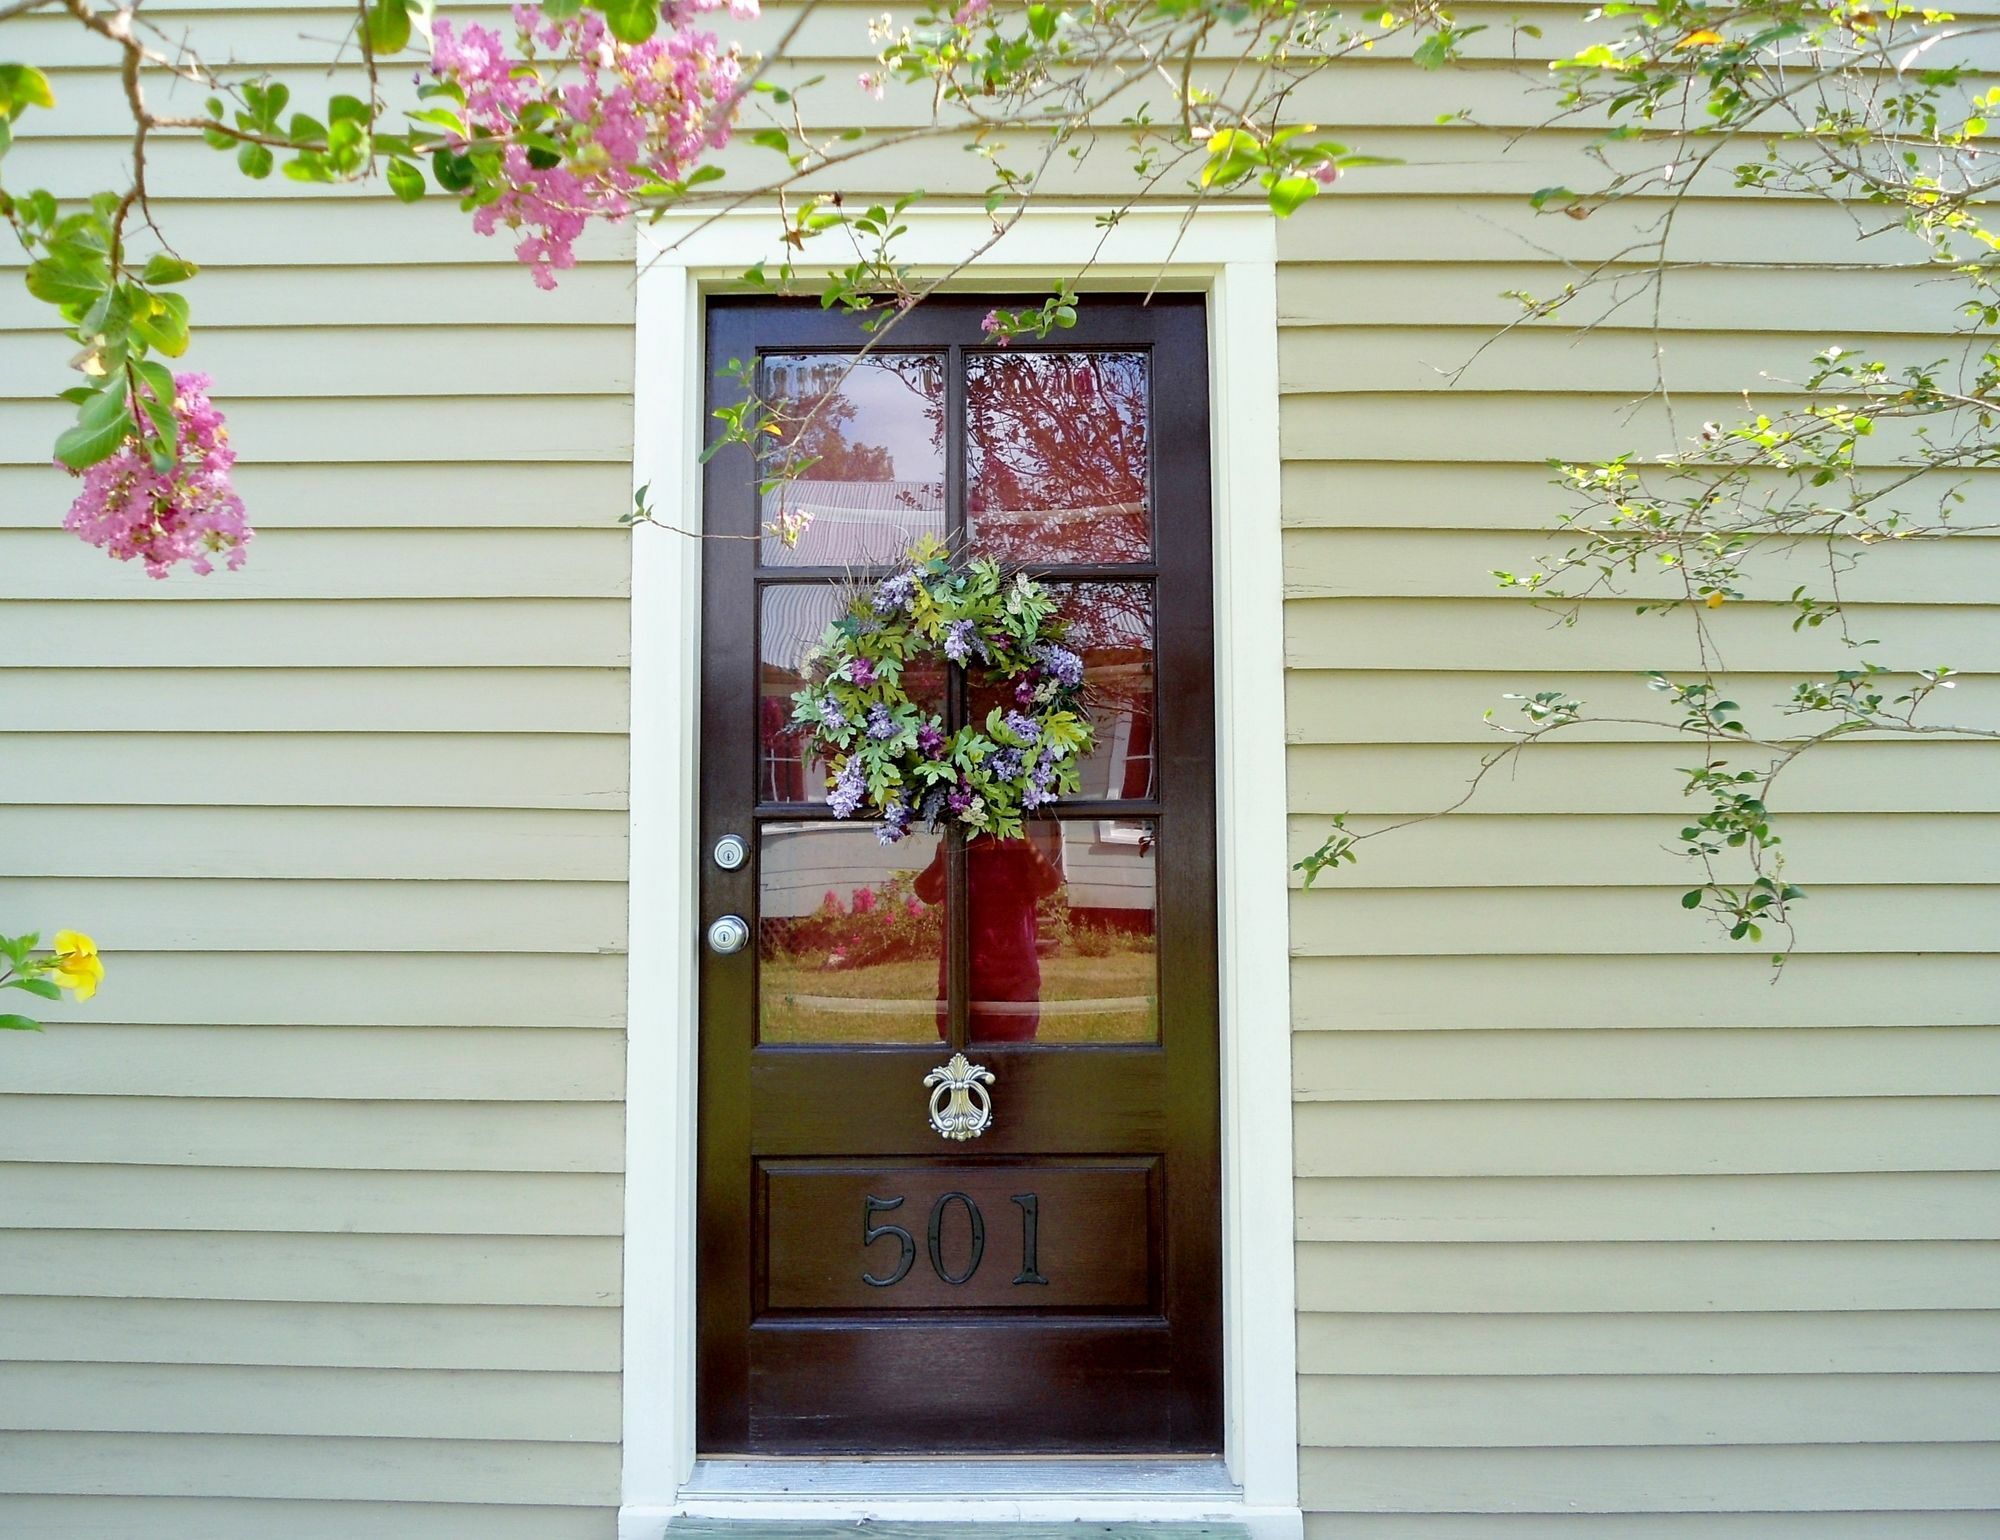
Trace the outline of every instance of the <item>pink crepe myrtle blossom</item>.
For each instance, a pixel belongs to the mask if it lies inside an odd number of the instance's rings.
[[[1341,175],[1341,168],[1333,162],[1323,162],[1311,173],[1322,186],[1331,186],[1337,182]]]
[[[989,8],[991,0],[965,0],[954,15],[954,22],[961,27],[970,25],[985,15]]]
[[[862,91],[878,101],[884,100],[888,75],[883,71],[865,71],[858,74],[857,83]]]
[[[593,218],[615,223],[633,213],[642,190],[684,180],[729,139],[743,78],[739,49],[692,25],[696,16],[726,8],[741,20],[758,15],[758,0],[664,0],[661,31],[643,43],[627,44],[613,37],[600,14],[587,12],[556,21],[532,3],[514,6],[515,48],[511,53],[498,33],[475,24],[458,27],[443,18],[435,23],[431,73],[464,91],[466,123],[487,135],[507,140],[520,133],[522,117],[549,109],[541,131],[559,138],[560,153],[537,154],[518,142],[502,151],[499,195],[474,210],[474,228],[484,236],[505,228],[519,233],[515,253],[543,290],[556,287],[556,273],[575,267],[575,244]]]
[[[253,532],[229,475],[235,460],[224,418],[208,399],[209,377],[188,372],[174,377],[175,463],[166,473],[156,469],[148,451],[135,434],[111,456],[82,472],[83,487],[64,519],[64,528],[121,561],[141,560],[151,578],[164,579],[175,565],[184,562],[198,575],[210,574],[219,555],[232,571],[242,567]]]

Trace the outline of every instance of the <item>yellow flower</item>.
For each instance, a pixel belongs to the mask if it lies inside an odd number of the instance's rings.
[[[54,961],[50,971],[53,981],[61,987],[71,990],[78,1001],[87,1000],[93,996],[104,976],[105,970],[94,942],[89,936],[68,929],[57,932],[54,943]]]
[[[1722,35],[1710,29],[1697,29],[1682,39],[1676,46],[1683,48],[1721,44],[1724,40]]]
[[[1705,600],[1706,608],[1715,609],[1721,607],[1725,601],[1725,594],[1720,591],[1710,591]]]

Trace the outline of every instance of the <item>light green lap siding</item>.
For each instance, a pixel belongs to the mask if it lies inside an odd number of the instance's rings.
[[[1996,1522],[2000,1396],[2000,960],[1993,956],[2000,892],[1991,755],[1958,745],[1856,742],[1799,765],[1784,793],[1793,874],[1811,887],[1797,955],[1774,988],[1763,958],[1717,942],[1678,908],[1681,745],[1627,726],[1544,747],[1483,789],[1468,815],[1365,845],[1360,864],[1293,898],[1302,1463],[1309,1540],[1968,1540]],[[1630,220],[1529,222],[1479,151],[1448,193],[1399,202],[1361,182],[1282,229],[1280,282],[1290,787],[1294,852],[1313,849],[1338,811],[1360,832],[1453,802],[1494,740],[1481,715],[1511,692],[1564,688],[1615,714],[1648,714],[1637,671],[1693,662],[1680,629],[1598,601],[1571,631],[1496,589],[1491,569],[1532,570],[1566,501],[1547,484],[1544,456],[1668,449],[1672,437],[1624,405],[1649,387],[1654,339],[1634,312],[1588,337],[1516,333],[1449,389],[1443,377],[1511,317],[1502,289],[1559,287],[1561,270],[1527,242],[1583,257],[1608,255]],[[1672,282],[1663,311],[1665,365],[1692,422],[1741,410],[1725,393],[1805,360],[1843,319],[1882,352],[1935,354],[1939,296],[1899,281],[1811,269],[1847,256],[1828,209],[1696,200],[1683,212],[1684,255],[1803,269],[1689,274]],[[1983,540],[1864,561],[1850,590],[1862,628],[1911,662],[1999,663],[2000,548]],[[1785,672],[1844,666],[1825,638],[1794,636],[1779,606],[1803,576],[1778,572],[1717,618],[1744,702],[1788,695]],[[1987,726],[1996,705],[1975,682],[1951,706]]]
[[[105,995],[45,1037],[0,1046],[0,1532],[105,1536],[610,1540],[617,1497],[628,607],[633,285],[629,235],[595,236],[552,296],[446,207],[247,183],[192,143],[159,146],[153,191],[180,247],[203,264],[193,366],[213,369],[246,458],[239,479],[263,533],[242,576],[156,585],[55,533],[69,490],[44,464],[63,356],[0,257],[0,921],[93,926],[114,959]],[[1541,749],[1462,818],[1388,839],[1292,908],[1302,1464],[1310,1540],[1966,1540],[1992,1532],[2000,1419],[2000,795],[1984,752],[1942,744],[1847,743],[1789,774],[1789,852],[1813,893],[1800,954],[1774,989],[1760,958],[1712,942],[1675,907],[1678,748],[1636,728]],[[1610,315],[1585,343],[1525,329],[1451,388],[1443,377],[1511,316],[1502,289],[1546,289],[1631,240],[1633,214],[1536,221],[1520,194],[1578,176],[1578,136],[1503,153],[1501,133],[1537,116],[1506,54],[1514,11],[1472,6],[1478,71],[1423,74],[1394,45],[1311,88],[1311,115],[1406,166],[1356,175],[1280,230],[1280,364],[1290,801],[1296,854],[1345,811],[1359,830],[1453,800],[1491,736],[1479,717],[1509,691],[1560,687],[1615,710],[1644,703],[1635,671],[1689,661],[1672,627],[1598,603],[1572,633],[1493,590],[1490,568],[1531,566],[1556,512],[1542,458],[1667,444],[1627,403],[1649,385],[1653,340],[1633,313]],[[1832,269],[1852,228],[1839,210],[1798,201],[1743,206],[1708,188],[1681,210],[1682,255],[1749,266],[1677,276],[1661,309],[1668,368],[1693,418],[1729,415],[1738,386],[1800,364],[1836,317],[1873,356],[1932,356],[1939,291]],[[2000,664],[2000,544],[1876,552],[1849,584],[1866,626],[1914,661]],[[54,135],[9,162],[71,190],[117,158],[116,81],[69,22],[40,17],[9,30],[26,55],[63,61]],[[162,6],[218,51],[281,68],[306,97],[348,87],[309,73],[350,17],[338,8]],[[1740,699],[1761,700],[1829,652],[1786,626],[1782,574],[1721,615]],[[827,5],[807,23],[801,72],[853,78],[873,6]],[[873,165],[873,184],[978,192],[965,156],[930,147]],[[1123,173],[1103,154],[1064,178],[1065,196],[1102,196]],[[1534,5],[1550,49],[1585,36],[1570,7]],[[909,122],[907,102],[842,101],[871,130]],[[2000,725],[1992,693],[1968,686],[1953,706],[1967,721]],[[1435,127],[1457,105],[1492,128]]]
[[[629,540],[614,522],[629,503],[633,291],[628,237],[599,240],[552,296],[452,210],[228,186],[179,144],[160,159],[154,199],[179,248],[201,263],[191,366],[212,372],[244,459],[239,481],[261,533],[243,574],[157,584],[59,532],[69,484],[42,466],[65,350],[20,292],[17,261],[0,274],[0,600],[0,923],[90,928],[111,957],[104,993],[39,1037],[0,1045],[0,1534],[177,1540],[609,1540],[618,1496]],[[83,149],[107,165],[116,78],[72,70],[57,79],[69,141],[24,155],[73,190]],[[198,38],[254,58],[263,37],[336,36],[344,18],[272,11],[187,14]]]

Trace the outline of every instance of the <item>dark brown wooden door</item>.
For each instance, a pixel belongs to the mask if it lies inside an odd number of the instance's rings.
[[[798,478],[764,488],[743,448],[718,453],[708,472],[703,596],[702,919],[745,918],[754,943],[730,956],[703,949],[700,1084],[699,1442],[703,1454],[1212,1453],[1222,1444],[1209,442],[1204,308],[1176,295],[1143,303],[1091,298],[1077,326],[1041,345],[985,346],[986,299],[927,302],[857,364],[861,323],[811,306],[719,300],[708,311],[711,409],[744,399],[732,361],[754,364],[762,398],[814,410],[793,451],[813,461]],[[885,846],[868,824],[830,817],[823,772],[786,728],[803,654],[842,604],[842,586],[881,575],[924,532],[998,556],[1057,585],[1087,672],[1097,739],[1080,795],[1009,843],[922,833]],[[992,1072],[992,1126],[978,1139],[949,1144],[929,1125],[926,1074],[959,1049]],[[958,723],[989,705],[980,679],[940,666],[909,671],[904,685]],[[758,532],[786,512],[811,515],[795,547]],[[743,838],[749,859],[727,870],[710,853],[729,834]]]

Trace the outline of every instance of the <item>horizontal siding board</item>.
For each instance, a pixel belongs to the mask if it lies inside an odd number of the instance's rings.
[[[1582,533],[1500,534],[1481,532],[1334,530],[1290,530],[1284,537],[1286,593],[1292,599],[1403,597],[1426,599],[1507,599],[1494,575],[1496,569],[1530,575],[1583,541]],[[1832,592],[1827,553],[1853,566],[1839,576],[1839,596],[1850,605],[1976,606],[1989,611],[2000,596],[2000,539],[1954,537],[1865,547],[1847,542],[1815,543],[1791,562],[1766,566],[1751,564],[1738,586],[1746,602],[1785,603],[1799,586],[1822,595]],[[1637,601],[1685,599],[1688,590],[1682,575],[1661,569],[1658,574],[1620,575],[1619,589]]]
[[[1455,813],[1448,818],[1389,830],[1395,818],[1347,816],[1344,830],[1354,836],[1382,835],[1357,851],[1358,860],[1319,880],[1343,891],[1383,888],[1442,888],[1683,887],[1701,876],[1679,847],[1678,836],[1700,809],[1691,804],[1679,811],[1629,815]],[[1808,888],[1922,883],[1984,885],[2000,882],[2000,816],[1972,814],[1802,814],[1786,810],[1780,820],[1788,880]],[[1294,817],[1288,830],[1292,858],[1299,861],[1322,845],[1331,830],[1325,815]]]
[[[228,416],[232,443],[240,454],[266,461],[310,464],[352,461],[360,444],[371,463],[434,462],[444,445],[458,457],[468,453],[488,462],[631,462],[632,434],[630,398],[609,391],[593,396],[514,397],[442,402],[423,397],[374,396],[342,401],[339,434],[329,433],[326,410],[320,403],[306,400],[238,399],[219,386],[214,401]],[[0,422],[0,464],[46,465],[49,445],[74,414],[59,400],[15,403]]]
[[[1671,721],[1660,710],[1662,699],[1641,672],[1589,672],[1578,668],[1435,672],[1326,668],[1291,671],[1286,680],[1286,733],[1290,743],[1477,744],[1483,754],[1497,743],[1487,718],[1516,725],[1524,721],[1520,700],[1542,690],[1558,690],[1604,717]],[[1966,680],[1948,701],[1948,721],[2000,733],[2000,689],[1988,678]],[[1751,711],[1765,710],[1787,700],[1800,675],[1747,672],[1721,675],[1720,687]],[[1671,735],[1654,728],[1611,722],[1577,729],[1584,741],[1659,741]]]
[[[0,669],[0,691],[16,724],[33,724],[39,733],[389,733],[622,734],[629,725],[629,682],[624,669],[509,668],[325,670],[238,669],[227,675],[227,684],[205,670],[121,666],[74,672]]]
[[[283,1167],[342,1170],[616,1172],[623,1163],[623,1116],[619,1104],[286,1100],[12,1095],[0,1099],[0,1161],[38,1160],[92,1164]]]
[[[0,1426],[12,1431],[78,1431],[98,1433],[243,1434],[538,1442],[560,1427],[566,1441],[617,1444],[619,1422],[617,1375],[236,1366],[0,1363]]]
[[[363,1499],[372,1502],[507,1504],[616,1507],[620,1456],[615,1444],[322,1438],[275,1435],[165,1435],[20,1433],[0,1443],[0,1488],[16,1494],[227,1496],[304,1500]]]
[[[1636,615],[1629,600],[1586,600],[1576,629],[1552,629],[1549,610],[1523,597],[1481,599],[1388,599],[1292,600],[1286,604],[1288,664],[1308,668],[1455,669],[1475,654],[1485,669],[1589,667],[1596,670],[1669,671],[1699,667],[1691,628]],[[2000,629],[1985,609],[1955,606],[1874,605],[1856,607],[1852,619],[1889,649],[1918,649],[1924,657],[1949,656],[1952,667],[1991,673],[2000,663]],[[1715,647],[1727,657],[1756,657],[1760,670],[1831,670],[1851,665],[1854,659],[1833,634],[1791,630],[1791,613],[1782,605],[1743,603],[1705,616]]]
[[[113,1166],[21,1162],[0,1165],[0,1229],[81,1229],[469,1235],[619,1235],[622,1231],[622,1183],[613,1174],[561,1173],[277,1170],[187,1166]]]
[[[196,313],[204,323],[178,367],[210,374],[235,403],[253,400],[393,397],[457,402],[516,396],[630,395],[634,360],[629,323],[595,327],[503,324],[503,316],[481,325],[320,325],[312,331],[310,347],[292,347],[289,327],[225,328],[208,317],[205,305]],[[66,365],[72,351],[47,333],[0,333],[0,402],[30,402],[65,388],[74,374]],[[321,318],[370,320],[366,302],[353,304],[345,316]],[[533,368],[520,367],[532,355]]]
[[[1567,1241],[2000,1240],[2000,1176],[1992,1172],[1923,1172],[1904,1173],[1821,1173],[1813,1175],[1428,1178],[1386,1177],[1323,1177],[1300,1180],[1295,1189],[1298,1239],[1309,1242],[1378,1241],[1562,1242]]]
[[[1545,946],[1551,937],[1565,937],[1576,952],[1607,954],[1678,954],[1740,950],[1743,944],[1679,911],[1677,889],[1544,889],[1526,893],[1480,889],[1344,891],[1326,886],[1292,895],[1292,947],[1303,955],[1516,954]],[[1884,887],[1861,889],[1818,888],[1811,896],[1811,923],[1798,931],[1797,950],[1809,954],[1863,950],[1916,953],[1986,953],[2000,923],[2000,888]]]
[[[133,666],[221,669],[244,665],[366,668],[397,667],[608,667],[628,663],[629,631],[626,605],[612,600],[541,599],[537,600],[320,602],[252,600],[219,604],[177,604],[137,607],[115,601],[17,602],[0,609],[0,653],[14,667],[76,669]]]
[[[1553,1513],[1826,1511],[1849,1512],[1991,1508],[2000,1504],[2000,1447],[1989,1445],[1810,1445],[1642,1449],[1310,1450],[1301,1455],[1302,1498],[1312,1509],[1347,1512],[1405,1511]]]
[[[362,463],[279,464],[260,459],[238,463],[233,480],[259,530],[485,529],[548,528],[602,532],[631,507],[630,469],[622,465],[492,465],[477,461],[392,465]],[[0,527],[41,532],[59,524],[75,493],[74,483],[46,464],[0,468]],[[473,659],[468,666],[497,664],[501,659]],[[191,582],[184,577],[165,581],[179,585]]]
[[[0,1301],[0,1359],[15,1361],[220,1364],[397,1369],[504,1370],[616,1373],[620,1365],[619,1312],[605,1307],[438,1304],[367,1304],[184,1299],[16,1296]]]
[[[1802,1099],[1300,1103],[1293,1111],[1299,1176],[1669,1175],[1991,1170],[2000,1098],[1959,1097]]]
[[[244,954],[229,958],[229,988],[219,989],[213,955],[121,952],[111,960],[120,1006],[111,1012],[108,993],[82,1005],[66,1001],[38,1007],[44,1022],[88,1024],[115,1016],[125,1024],[339,1026],[391,1023],[415,1026],[623,1029],[626,972],[623,956],[584,954],[560,955],[523,953],[468,956],[403,954]]]
[[[293,809],[345,807],[622,809],[626,804],[629,752],[623,736],[512,734],[81,734],[23,734],[6,735],[0,794],[19,804],[46,806],[263,806]],[[130,767],[148,764],[155,778],[137,781]]]
[[[610,1306],[620,1301],[620,1246],[609,1237],[495,1237],[203,1233],[152,1231],[14,1231],[0,1250],[0,1295],[73,1296],[83,1298],[293,1301],[345,1304]]]
[[[1507,956],[1294,958],[1291,968],[1296,1029],[1303,1032],[1353,1030],[1648,1028],[1708,1026],[1778,1028],[1796,1027],[1994,1025],[2000,1014],[2000,958],[1984,955],[1899,956],[1864,952],[1793,957],[1775,988],[1767,956],[1747,951],[1684,957],[1625,957],[1528,953]]]
[[[1628,1313],[1615,1306],[1606,1313],[1451,1314],[1307,1313],[1300,1316],[1299,1367],[1304,1375],[1492,1375],[1785,1374],[1789,1375],[1984,1372],[2000,1371],[2000,1311],[1891,1311]]]
[[[1577,511],[1574,497],[1554,483],[1547,464],[1511,459],[1413,462],[1378,459],[1294,460],[1283,465],[1281,477],[1281,521],[1289,529],[1341,528],[1517,531],[1537,551],[1572,543],[1553,531],[1562,518]],[[1963,522],[1969,526],[1991,524],[1991,514],[2000,503],[2000,475],[1970,472],[1961,482],[1967,497]],[[1880,472],[1857,472],[1856,486],[1869,491],[1883,491],[1891,478]],[[1780,477],[1753,472],[1747,484],[1756,493],[1781,490]],[[1493,667],[1473,652],[1454,661],[1454,667],[1468,672]],[[1769,666],[1753,656],[1749,666]]]
[[[1337,1034],[1301,1034],[1293,1040],[1294,1095],[1308,1101],[1556,1100],[1568,1098],[1709,1099],[2000,1095],[2000,1028],[1830,1028],[1775,1032],[1706,1028],[1615,1031],[1447,1030],[1418,1034],[1354,1031]]]
[[[1795,760],[1773,800],[1774,822],[1787,811],[1814,813],[1936,813],[2000,811],[2000,782],[1991,774],[1992,748],[1980,742],[1901,741],[1823,744]],[[1698,749],[1687,743],[1606,744],[1539,742],[1484,779],[1467,811],[1491,815],[1525,813],[1664,814],[1676,821],[1663,838],[1669,839],[1698,807],[1684,795],[1685,765],[1698,762]],[[1296,745],[1287,754],[1293,815],[1332,813],[1373,814],[1437,812],[1463,798],[1485,755],[1474,745],[1318,745]],[[1746,752],[1738,760],[1747,768],[1758,762]],[[1376,850],[1363,850],[1362,859],[1378,858]]]
[[[1884,1535],[1909,1540],[1989,1540],[1991,1522],[1983,1510],[1904,1509],[1827,1512],[1813,1507],[1790,1512],[1756,1511],[1720,1513],[1711,1511],[1603,1513],[1594,1512],[1398,1513],[1304,1512],[1303,1540],[1731,1540],[1881,1540]]]
[[[197,601],[220,603],[298,599],[600,599],[624,597],[629,591],[630,535],[607,519],[601,530],[331,531],[278,530],[259,537],[243,570],[213,582],[154,580],[138,564],[115,562],[58,528],[0,532],[0,599]]]
[[[7,868],[21,876],[150,878],[478,880],[623,883],[627,864],[626,824],[622,814],[608,810],[403,808],[231,808],[224,816],[199,808],[0,806],[0,846]],[[99,838],[83,846],[67,832],[86,819]]]
[[[88,1536],[90,1540],[160,1540],[166,1536],[187,1536],[207,1540],[351,1540],[358,1536],[422,1536],[424,1540],[609,1540],[615,1529],[615,1512],[609,1509],[500,1506],[477,1503],[330,1501],[272,1499],[0,1495],[0,1532],[15,1525],[19,1534]]]
[[[9,884],[29,913],[89,915],[100,945],[150,951],[213,949],[217,935],[228,935],[235,951],[336,952],[390,950],[433,952],[617,951],[625,945],[625,900],[620,886],[606,883],[392,882],[294,880],[33,878]]]
[[[557,1028],[497,1027],[114,1026],[74,1020],[0,1061],[0,1090],[15,1093],[284,1098],[307,1091],[316,1099],[584,1102],[615,1102],[623,1095],[624,1041],[620,1032],[582,1033]]]
[[[1415,1380],[1396,1376],[1305,1377],[1300,1384],[1300,1422],[1306,1447],[1372,1448],[1643,1447],[1844,1444],[1953,1444],[1979,1441],[2000,1422],[2000,1377],[1980,1374],[1783,1376],[1742,1374],[1561,1377],[1494,1376]]]
[[[2000,1242],[1839,1242],[1503,1243],[1303,1243],[1298,1249],[1301,1311],[1488,1314],[1516,1312],[1550,1313],[1886,1310],[1991,1310],[2000,1306]]]

